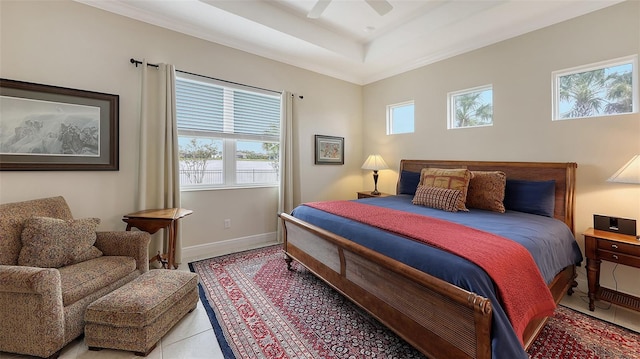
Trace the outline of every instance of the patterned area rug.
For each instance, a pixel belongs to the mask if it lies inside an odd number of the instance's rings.
[[[200,275],[200,296],[209,316],[225,358],[411,358],[424,358],[424,356],[369,315],[317,278],[302,266],[294,262],[292,271],[288,271],[279,245],[189,263],[190,269]],[[531,358],[575,358],[586,359],[609,358],[640,359],[640,334],[590,317],[560,306],[529,351]]]

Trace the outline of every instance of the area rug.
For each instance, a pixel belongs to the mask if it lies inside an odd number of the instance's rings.
[[[288,271],[280,245],[263,248],[189,263],[190,270],[200,275],[200,297],[209,317],[225,358],[404,358],[424,358],[424,356],[376,320],[294,261],[292,271]],[[596,359],[601,358],[640,359],[640,334],[590,317],[561,306],[528,352],[531,358],[567,358]]]

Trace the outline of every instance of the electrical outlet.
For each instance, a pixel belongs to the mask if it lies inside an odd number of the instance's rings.
[[[227,229],[231,227],[231,219],[225,219],[224,222],[224,228]]]

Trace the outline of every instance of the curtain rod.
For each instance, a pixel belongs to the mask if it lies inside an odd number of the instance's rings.
[[[278,91],[259,87],[243,84],[226,80],[216,78],[184,71],[176,69],[176,72],[178,72],[189,75],[197,76],[227,83],[242,86],[261,90],[275,93],[282,94],[282,91]],[[133,64],[137,67],[144,62],[131,58],[129,62]],[[147,66],[157,68],[160,66],[156,64],[147,63]],[[302,98],[302,96],[299,97]]]

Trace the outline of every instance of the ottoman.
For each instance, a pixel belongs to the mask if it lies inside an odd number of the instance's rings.
[[[197,274],[184,271],[159,269],[149,271],[130,282],[90,304],[85,313],[85,341],[90,350],[98,350],[105,348],[133,351],[136,355],[145,356],[154,349],[159,340],[182,318],[189,312],[194,310],[198,301],[198,278]]]

